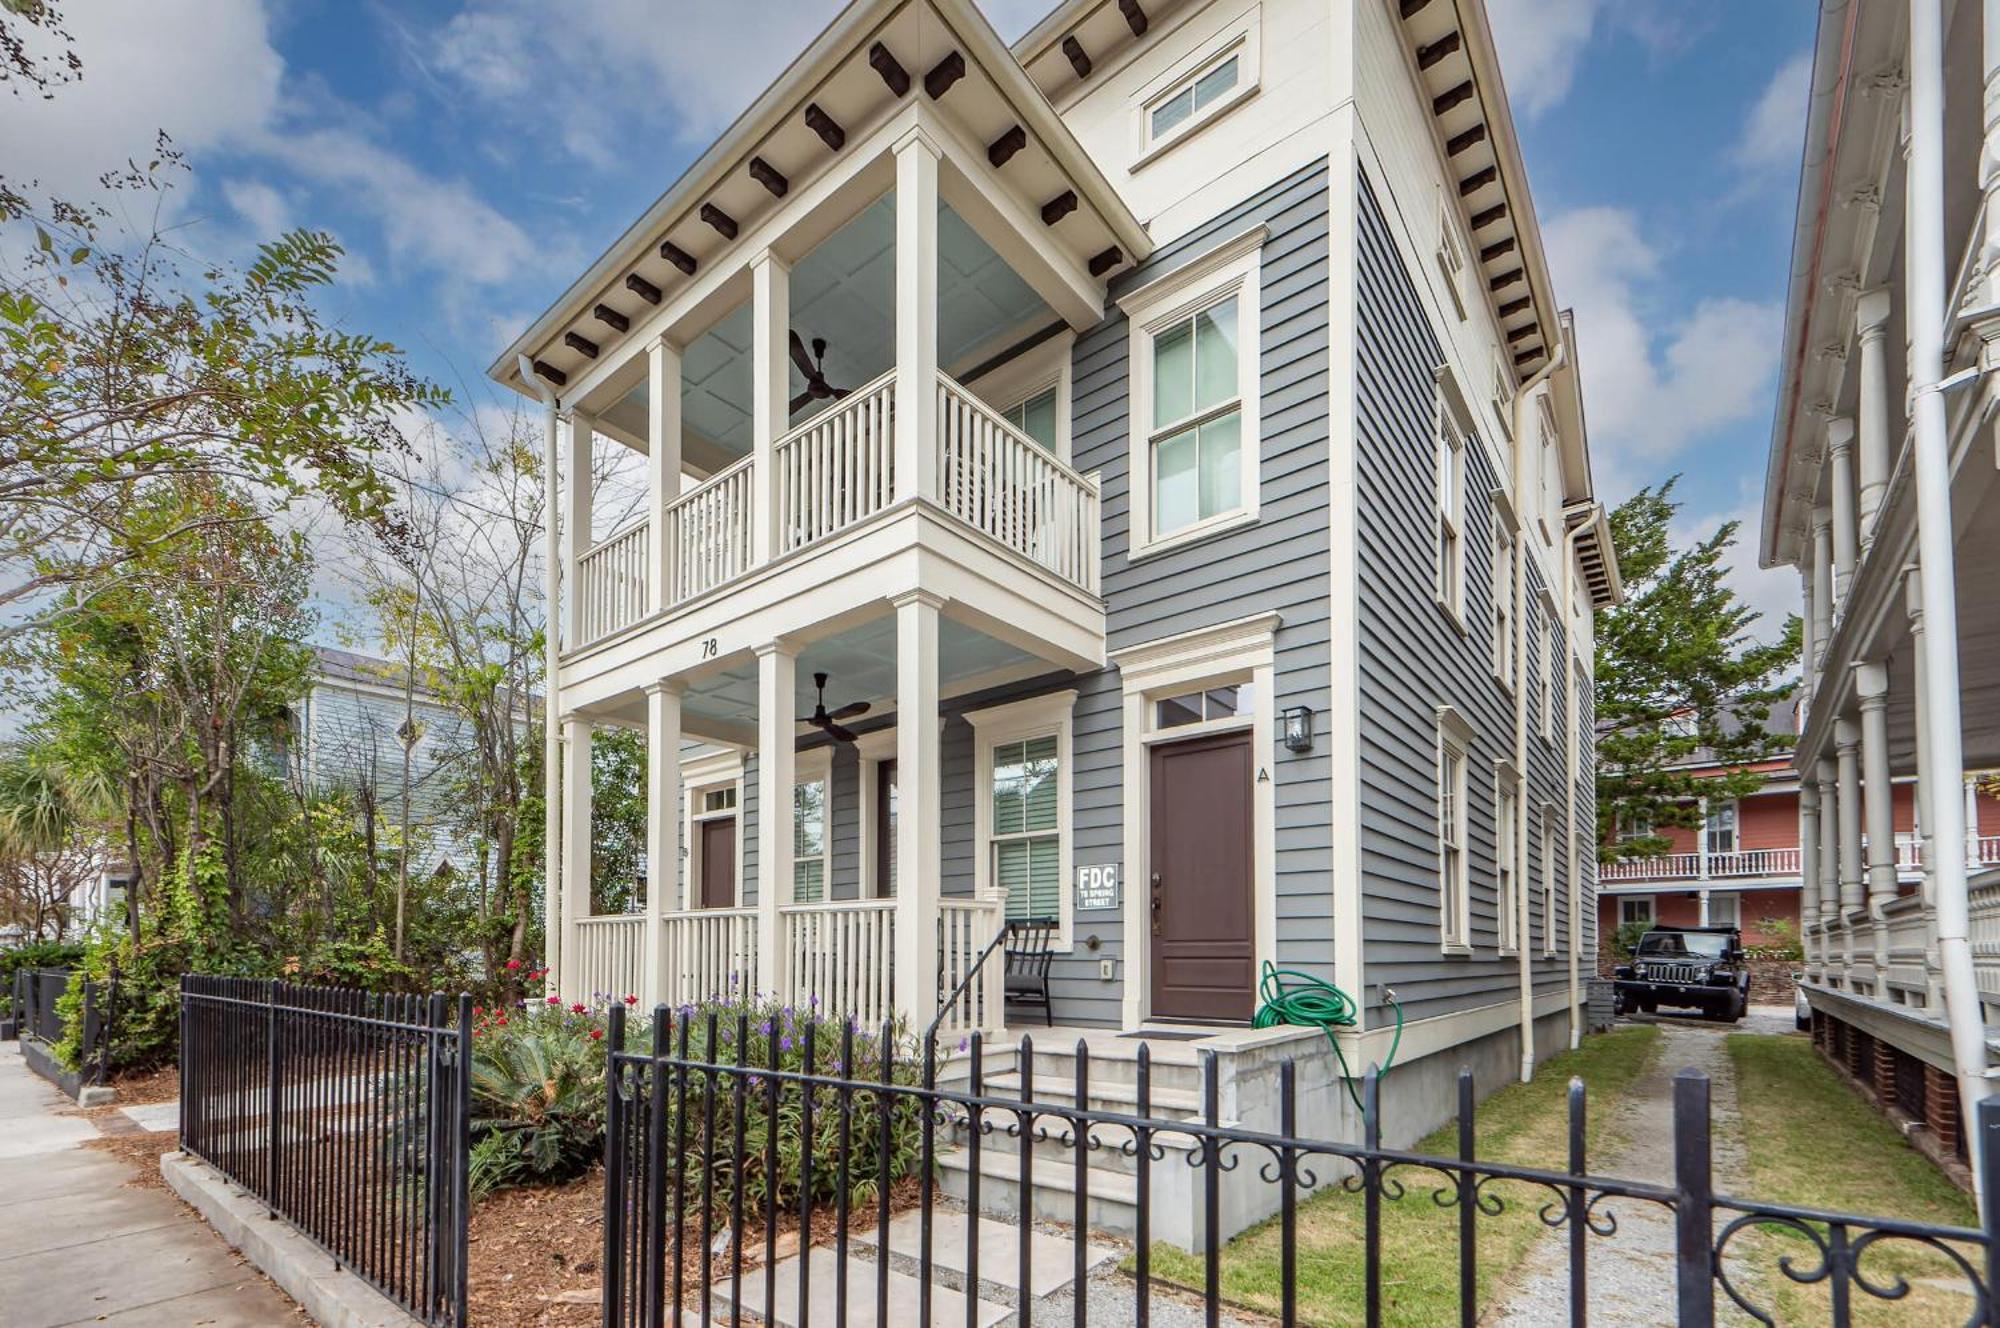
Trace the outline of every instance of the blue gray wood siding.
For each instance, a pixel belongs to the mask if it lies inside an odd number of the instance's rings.
[[[1463,632],[1435,603],[1435,373],[1443,355],[1366,173],[1358,177],[1356,383],[1358,592],[1354,615],[1358,654],[1364,951],[1368,983],[1394,986],[1410,1018],[1424,1018],[1518,998],[1518,958],[1498,953],[1495,762],[1514,760],[1514,702],[1494,674],[1494,508],[1489,497],[1501,480],[1484,446],[1467,445]],[[1437,709],[1445,703],[1457,708],[1477,730],[1467,768],[1472,955],[1443,955],[1440,930]],[[1554,958],[1542,955],[1540,810],[1546,801],[1558,808],[1558,834],[1565,834],[1564,727],[1546,744],[1540,734],[1532,650],[1543,648],[1538,635],[1523,654],[1522,684],[1530,689],[1528,756],[1521,789],[1530,813],[1523,887],[1530,891],[1534,985],[1541,992],[1567,982],[1566,929],[1559,881],[1557,919],[1565,935]],[[1525,603],[1537,600],[1539,582],[1531,578]],[[1568,854],[1555,854],[1559,873]]]

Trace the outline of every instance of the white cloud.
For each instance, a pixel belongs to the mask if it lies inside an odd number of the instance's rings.
[[[190,153],[231,146],[257,134],[275,116],[286,63],[271,44],[268,18],[259,0],[142,0],[124,3],[94,2],[64,6],[63,17],[83,66],[81,79],[60,89],[52,99],[9,97],[6,133],[0,136],[0,172],[17,179],[38,179],[45,188],[73,197],[91,188],[100,175],[150,153],[157,130],[166,130],[179,148]]]
[[[275,187],[262,181],[250,179],[229,179],[222,184],[223,196],[231,207],[258,236],[264,239],[274,238],[292,228],[294,212],[293,202]]]
[[[1732,160],[1745,171],[1796,168],[1802,147],[1811,76],[1811,51],[1800,51],[1779,67],[1752,109],[1742,135],[1731,153]]]
[[[1598,16],[1599,0],[1491,0],[1488,10],[1510,103],[1523,118],[1530,119],[1562,102],[1569,91]]]
[[[1782,314],[1778,304],[1731,298],[1706,298],[1684,313],[1669,308],[1661,257],[1642,233],[1635,215],[1626,209],[1593,206],[1556,216],[1543,227],[1559,298],[1576,311],[1577,333],[1600,489],[1617,499],[1642,483],[1662,479],[1689,446],[1768,411]]]

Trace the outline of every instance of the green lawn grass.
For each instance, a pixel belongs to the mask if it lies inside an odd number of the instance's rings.
[[[1930,1160],[1919,1153],[1818,1056],[1806,1038],[1730,1034],[1726,1046],[1736,1073],[1741,1130],[1749,1157],[1748,1177],[1742,1182],[1722,1177],[1719,1188],[1758,1200],[1966,1227],[1978,1225],[1974,1204]],[[1972,1306],[1954,1287],[1962,1278],[1945,1257],[1902,1242],[1886,1242],[1864,1255],[1862,1273],[1881,1285],[1906,1277],[1913,1285],[1908,1297],[1888,1303],[1856,1293],[1854,1303],[1856,1324],[1963,1324]],[[1828,1322],[1826,1289],[1795,1285],[1775,1267],[1778,1256],[1789,1256],[1802,1271],[1818,1261],[1811,1243],[1799,1234],[1771,1224],[1743,1261],[1762,1266],[1762,1281],[1780,1323]]]
[[[1604,1123],[1628,1086],[1645,1071],[1656,1050],[1658,1029],[1638,1024],[1590,1038],[1577,1050],[1544,1061],[1531,1084],[1509,1084],[1481,1102],[1476,1118],[1476,1154],[1482,1159],[1563,1169],[1567,1150],[1567,1086],[1572,1076],[1582,1076],[1590,1096],[1587,1139],[1593,1153],[1604,1145]],[[1431,1325],[1455,1319],[1458,1302],[1458,1213],[1434,1204],[1431,1193],[1442,1180],[1431,1173],[1400,1169],[1392,1174],[1409,1186],[1402,1200],[1382,1203],[1383,1321],[1390,1325]],[[1297,1304],[1300,1323],[1343,1326],[1364,1321],[1362,1197],[1329,1188],[1301,1205],[1298,1216]],[[1541,1188],[1495,1183],[1483,1192],[1505,1199],[1505,1212],[1478,1219],[1479,1288],[1482,1305],[1546,1229],[1536,1213],[1550,1196]],[[1226,1301],[1274,1315],[1281,1308],[1279,1225],[1275,1218],[1240,1235],[1223,1249],[1220,1284]],[[1153,1246],[1152,1275],[1198,1290],[1203,1285],[1203,1260],[1172,1247]],[[1455,1123],[1422,1140],[1416,1151],[1447,1157],[1456,1154]]]

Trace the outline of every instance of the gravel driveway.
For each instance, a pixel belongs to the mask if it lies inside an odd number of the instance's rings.
[[[1673,1175],[1672,1084],[1676,1072],[1692,1065],[1711,1079],[1713,1171],[1725,1189],[1747,1164],[1738,1125],[1735,1076],[1722,1039],[1729,1033],[1793,1034],[1793,1015],[1790,1007],[1755,1007],[1736,1025],[1662,1016],[1634,1016],[1635,1021],[1658,1024],[1663,1035],[1654,1067],[1634,1083],[1610,1124],[1611,1152],[1590,1165],[1596,1174],[1671,1184]],[[1618,1231],[1610,1237],[1592,1237],[1588,1257],[1588,1307],[1591,1324],[1608,1328],[1648,1328],[1668,1320],[1675,1293],[1675,1225],[1671,1210],[1647,1203],[1606,1200],[1597,1210],[1615,1216]],[[1516,1328],[1568,1322],[1568,1232],[1560,1229],[1545,1237],[1516,1273],[1487,1321]],[[1719,1293],[1716,1321],[1728,1324],[1752,1323]]]

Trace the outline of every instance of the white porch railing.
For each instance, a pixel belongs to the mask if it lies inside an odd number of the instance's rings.
[[[649,544],[649,525],[643,521],[619,531],[585,553],[579,561],[579,645],[598,640],[640,620],[647,612],[646,567]]]
[[[678,496],[665,510],[671,558],[670,604],[697,596],[746,572],[751,564],[753,481],[753,458],[747,457],[716,473],[695,488]]]
[[[1099,583],[1099,497],[1096,485],[1055,458],[942,371],[938,379],[937,468],[938,502],[960,520],[1087,592],[1097,593]]]
[[[851,1017],[859,1028],[873,1030],[896,1013],[893,994],[894,899],[867,899],[780,906],[779,934],[784,956],[782,997],[788,1005],[813,1008],[828,1016]]]
[[[947,1048],[974,1030],[993,1031],[1003,1027],[1005,955],[997,950],[975,972],[973,968],[1004,925],[1005,894],[996,892],[987,897],[945,897],[940,899],[940,1002],[947,1000],[972,971],[966,990],[942,1009],[940,1032],[947,1040]]]
[[[1888,901],[1882,908],[1882,925],[1886,928],[1888,953],[1891,963],[1913,964],[1921,968],[1930,935],[1921,898],[1915,894]]]
[[[890,371],[857,390],[775,443],[777,525],[783,553],[804,547],[886,507],[893,497],[893,423],[894,371]]]
[[[639,994],[643,979],[645,918],[636,914],[586,917],[576,920],[572,937],[573,953],[564,956],[563,994],[573,1000],[588,1001],[597,993],[619,1000],[627,994]]]
[[[1968,937],[1975,965],[1977,983],[1982,993],[1989,998],[2000,999],[2000,882],[1979,885],[1970,891]]]
[[[663,919],[668,967],[667,989],[656,998],[668,1004],[689,1004],[748,995],[760,990],[756,949],[757,909],[745,908],[692,910],[668,915]]]

